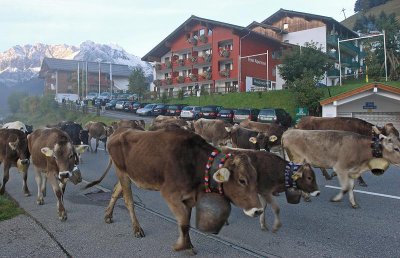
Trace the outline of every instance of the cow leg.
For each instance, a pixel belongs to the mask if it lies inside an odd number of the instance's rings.
[[[88,140],[88,144],[91,152],[93,152],[92,143],[91,144],[92,136],[89,135]]]
[[[354,195],[354,190],[353,192],[354,186],[354,179],[350,178],[349,178],[348,182],[349,192],[348,191],[349,195],[349,200],[352,206],[352,208],[356,209],[359,208],[359,205],[356,203]]]
[[[135,237],[140,238],[145,236],[144,232],[139,223],[136,216],[134,209],[134,204],[132,192],[131,187],[131,181],[129,177],[117,169],[117,173],[122,189],[124,201],[127,208],[129,212],[135,236]]]
[[[359,177],[358,177],[357,181],[359,186],[366,187],[367,187],[367,184],[366,183],[361,176]]]
[[[266,199],[266,195],[259,195],[260,202],[262,206],[263,210],[259,218],[259,221],[261,229],[262,230],[268,231],[268,227],[265,222],[265,211],[267,204]]]
[[[37,184],[38,191],[37,198],[37,204],[39,205],[43,205],[44,203],[44,196],[42,188],[43,183],[43,179],[41,174],[43,173],[37,169],[35,169],[35,180]]]
[[[272,232],[275,233],[279,230],[282,225],[280,218],[280,209],[278,205],[272,195],[273,194],[268,194],[266,197],[266,201],[271,207],[271,209],[274,215],[274,221],[272,229]]]
[[[112,223],[113,212],[115,205],[116,202],[120,197],[122,193],[122,188],[120,183],[118,180],[118,182],[114,187],[114,189],[109,203],[106,209],[105,214],[105,218],[104,218],[106,223]]]
[[[58,215],[58,216],[61,221],[65,221],[67,219],[67,215],[66,211],[64,207],[63,200],[63,196],[62,189],[60,189],[57,179],[55,174],[51,173],[47,173],[47,177],[52,187],[57,199]]]
[[[162,195],[167,202],[168,206],[172,212],[175,216],[178,223],[179,237],[176,243],[174,244],[173,249],[174,251],[191,250],[192,254],[197,254],[191,242],[189,234],[190,225],[191,209],[188,205],[186,205],[181,196],[174,195],[169,192],[165,192],[161,190]]]
[[[97,151],[99,143],[99,139],[96,138],[96,140],[95,151],[93,152],[97,153]]]
[[[331,180],[332,178],[331,174],[330,176],[329,174],[325,168],[320,168],[322,173],[326,180]]]
[[[340,191],[336,196],[331,199],[332,202],[337,202],[341,201],[344,195],[345,194],[350,190],[349,187],[349,181],[350,179],[346,173],[347,172],[340,171],[336,171],[341,186],[341,190]],[[353,183],[354,185],[354,181],[353,179]]]
[[[5,192],[5,186],[9,179],[9,170],[11,166],[11,165],[8,161],[4,162],[4,170],[3,179],[3,183],[0,189],[0,195],[3,195]]]
[[[29,196],[31,195],[27,185],[27,181],[28,171],[24,171],[26,172],[22,172],[23,182],[23,191],[25,196]]]

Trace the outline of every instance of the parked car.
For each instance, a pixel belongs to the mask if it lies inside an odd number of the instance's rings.
[[[233,122],[235,123],[239,123],[246,119],[248,119],[252,121],[257,121],[260,110],[259,109],[251,108],[242,108],[240,109],[236,109],[234,112]]]
[[[274,108],[265,108],[260,110],[258,117],[258,122],[271,123],[275,123],[285,127],[290,127],[292,122],[292,118],[291,117],[284,109]]]
[[[198,120],[196,119],[200,118],[200,113],[201,107],[199,106],[187,106],[183,108],[180,115],[180,118],[185,119]]]
[[[125,100],[118,100],[115,105],[115,110],[122,111],[124,107]]]
[[[136,102],[129,107],[130,112],[136,113],[138,109],[142,108],[148,104],[150,103],[142,103]]]
[[[98,93],[94,92],[89,92],[86,97],[86,99],[90,100],[94,99],[98,97]]]
[[[153,115],[156,116],[161,115],[165,115],[167,111],[169,105],[163,104],[159,104],[154,108],[153,113]]]
[[[129,100],[128,100],[124,102],[123,107],[123,111],[128,112],[130,111],[130,108],[128,108],[136,102]]]
[[[101,105],[101,101],[105,101],[105,103],[107,103],[111,100],[107,99],[97,98],[95,100],[95,105],[96,107],[100,107]]]
[[[209,106],[205,106],[201,107],[200,116],[200,117],[209,119],[213,119],[217,118],[218,113],[222,108],[222,106],[211,105]]]
[[[115,110],[115,106],[118,101],[117,99],[112,99],[110,102],[106,103],[105,109],[108,110]]]
[[[185,106],[188,106],[185,104],[172,104],[174,105],[169,105],[165,115],[170,116],[179,116],[182,110]]]
[[[153,112],[154,108],[159,104],[148,104],[142,108],[139,108],[136,113],[141,116],[149,116],[153,115]]]
[[[216,118],[224,121],[228,123],[233,123],[234,111],[234,109],[230,108],[222,108],[218,113]]]

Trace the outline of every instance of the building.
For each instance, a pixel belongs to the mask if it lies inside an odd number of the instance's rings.
[[[335,62],[335,68],[327,72],[326,77],[320,82],[328,86],[339,84],[339,66],[342,70],[342,78],[346,78],[347,76],[356,77],[363,71],[363,54],[360,50],[359,42],[357,40],[338,43],[338,40],[354,39],[358,37],[358,34],[349,29],[330,17],[281,9],[260,23],[252,23],[247,27],[265,36],[273,37],[282,42],[294,45],[304,46],[305,42],[316,42]],[[340,67],[339,64],[339,49],[340,51]]]
[[[133,71],[126,65],[96,62],[90,62],[75,60],[70,60],[50,58],[45,57],[40,68],[39,77],[44,79],[44,88],[45,94],[54,94],[59,101],[62,98],[68,98],[71,100],[75,100],[79,98],[85,98],[89,92],[95,92],[99,93],[106,92],[128,91],[129,77]]]
[[[400,128],[400,88],[379,83],[371,83],[366,85],[323,100],[320,103],[322,107],[322,117],[354,117],[362,119],[376,125],[381,126],[387,123],[393,123],[396,128]]]
[[[276,71],[282,49],[285,45],[276,38],[261,34],[244,27],[193,16],[183,23],[142,58],[142,61],[154,62],[154,82],[150,89],[160,96],[165,92],[169,96],[176,96],[179,90],[189,95],[203,91],[215,93],[239,92],[272,89],[280,89],[282,85],[278,85],[276,81]]]

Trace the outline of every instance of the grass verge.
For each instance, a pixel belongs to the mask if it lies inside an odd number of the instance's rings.
[[[0,221],[2,221],[10,219],[16,216],[24,213],[23,209],[19,208],[18,204],[13,200],[9,198],[10,197],[6,194],[0,196]]]

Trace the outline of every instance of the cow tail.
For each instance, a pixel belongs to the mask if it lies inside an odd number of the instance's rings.
[[[87,189],[91,187],[100,183],[104,178],[107,174],[111,167],[112,163],[112,160],[110,156],[109,162],[107,168],[103,174],[99,179],[92,182],[91,182],[84,187],[84,189]]]
[[[281,145],[282,157],[286,162],[287,160],[286,159],[285,150],[283,142],[283,137],[281,137]]]

